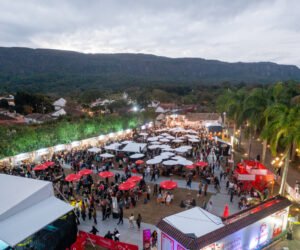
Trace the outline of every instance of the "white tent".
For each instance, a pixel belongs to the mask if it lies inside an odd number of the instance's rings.
[[[41,181],[22,177],[0,174],[0,224],[0,239],[12,247],[43,228],[54,221],[74,209],[73,207],[66,203],[58,199],[54,196],[53,187],[51,182]]]
[[[54,102],[53,101],[53,106],[64,107],[65,106],[67,102],[64,98],[61,98],[59,99]]]
[[[156,108],[155,112],[158,113],[165,113],[166,112],[163,108],[159,106],[159,107]]]
[[[88,152],[98,153],[101,152],[101,149],[96,147],[91,147],[93,148],[88,149]]]
[[[62,116],[67,114],[65,110],[64,109],[60,109],[51,114],[51,116],[56,117]]]
[[[132,142],[134,141],[128,140],[124,140],[126,141],[122,141],[121,144],[124,145]]]
[[[121,145],[120,143],[113,143],[109,145],[104,147],[106,150],[118,150]]]
[[[105,158],[111,158],[115,157],[113,154],[105,153],[101,154],[100,153],[100,157]]]
[[[194,208],[175,214],[169,216],[164,218],[163,220],[180,231],[185,234],[194,234],[197,238],[207,234],[220,228],[224,226],[222,219],[218,217],[199,207],[194,207]]]
[[[129,157],[132,159],[137,159],[141,158],[145,156],[144,154],[137,153],[132,155]]]
[[[128,143],[122,150],[122,151],[127,152],[139,153],[143,152],[147,145],[146,143],[140,143],[130,142],[132,143]]]

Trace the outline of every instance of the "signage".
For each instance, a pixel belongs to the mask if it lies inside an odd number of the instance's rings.
[[[151,243],[150,245],[151,239],[151,230],[149,229],[144,229],[143,232],[143,246],[145,250],[147,250],[151,248]]]

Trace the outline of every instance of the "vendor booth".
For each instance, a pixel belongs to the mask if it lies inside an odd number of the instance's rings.
[[[249,250],[260,249],[269,244],[276,238],[281,236],[286,232],[288,219],[288,212],[291,202],[287,199],[280,196],[276,196],[250,208],[241,211],[225,218],[220,218],[198,207],[173,215],[167,217],[161,220],[157,226],[159,230],[160,242],[160,249],[163,250],[224,250],[232,250],[245,249]]]

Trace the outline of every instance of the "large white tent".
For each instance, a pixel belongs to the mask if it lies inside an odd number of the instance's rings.
[[[53,188],[51,182],[36,180],[22,177],[0,174],[0,224],[0,241],[2,241],[13,247],[38,231],[67,213],[73,209],[73,207],[66,203],[58,199],[54,195]]]
[[[125,152],[139,153],[143,152],[145,148],[148,145],[145,143],[139,143],[131,142],[133,143],[129,143],[121,150]]]
[[[163,220],[180,231],[185,234],[194,234],[197,238],[216,230],[224,226],[222,222],[221,218],[218,217],[199,207],[194,207],[194,208],[175,214],[164,218]]]

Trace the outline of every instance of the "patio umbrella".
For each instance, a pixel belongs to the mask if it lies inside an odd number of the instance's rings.
[[[199,167],[205,167],[209,164],[206,162],[200,161],[194,164],[195,165]]]
[[[180,139],[176,139],[174,140],[173,141],[173,142],[178,143],[182,143],[184,141]]]
[[[135,164],[140,165],[144,163],[144,161],[142,160],[137,160],[135,163]]]
[[[163,165],[169,166],[173,166],[178,164],[178,162],[174,160],[166,160],[168,161],[165,161],[164,160]]]
[[[158,141],[152,141],[154,142],[150,142],[150,144],[154,145],[158,145],[162,143]]]
[[[156,157],[154,158],[147,161],[146,160],[146,164],[153,165],[154,164],[158,164],[162,162],[162,159],[158,157]]]
[[[98,175],[103,178],[109,178],[114,176],[114,173],[109,171],[102,171],[104,172],[100,172]]]
[[[145,156],[144,154],[137,153],[130,156],[131,159],[136,159],[141,158]]]
[[[167,181],[163,181],[160,183],[160,187],[164,189],[171,190],[176,188],[177,186],[177,182],[170,180],[165,180]]]
[[[134,182],[127,181],[122,183],[121,183],[118,188],[120,189],[118,190],[129,190],[135,187],[136,183]]]
[[[169,142],[170,140],[166,138],[163,138],[159,140],[162,142]]]
[[[115,157],[113,154],[105,153],[101,154],[100,153],[100,157],[105,158],[111,158]]]
[[[127,179],[128,182],[138,182],[142,180],[143,178],[140,176],[134,175],[136,176],[133,176]]]
[[[48,168],[48,166],[44,164],[41,164],[36,166],[32,169],[35,171],[39,171],[44,170]]]
[[[192,138],[187,141],[195,143],[200,142],[200,140],[195,138]]]
[[[192,170],[196,168],[196,166],[192,165],[188,165],[184,167],[188,168],[186,169]]]
[[[81,170],[77,173],[81,176],[85,175],[89,175],[94,172],[90,169],[83,169]]]
[[[54,164],[56,163],[52,161],[48,161],[43,164],[47,166],[48,167],[56,165]]]
[[[189,149],[183,148],[179,147],[181,148],[177,148],[176,147],[175,152],[180,153],[184,153],[188,151],[188,150]]]
[[[179,160],[178,161],[178,165],[189,166],[187,165],[192,165],[193,163],[194,162],[185,159],[181,159]]]
[[[68,175],[67,175],[65,179],[66,181],[71,182],[80,180],[81,176],[77,174],[72,173]]]
[[[152,141],[156,141],[160,138],[156,137],[150,137],[146,140],[152,142]]]
[[[124,140],[126,141],[122,141],[121,144],[124,145],[132,142],[134,141],[128,140]]]
[[[147,147],[149,148],[148,149],[152,150],[156,149],[160,147],[160,145],[151,145]]]
[[[161,155],[165,155],[170,157],[176,155],[174,153],[170,152],[162,152]]]

